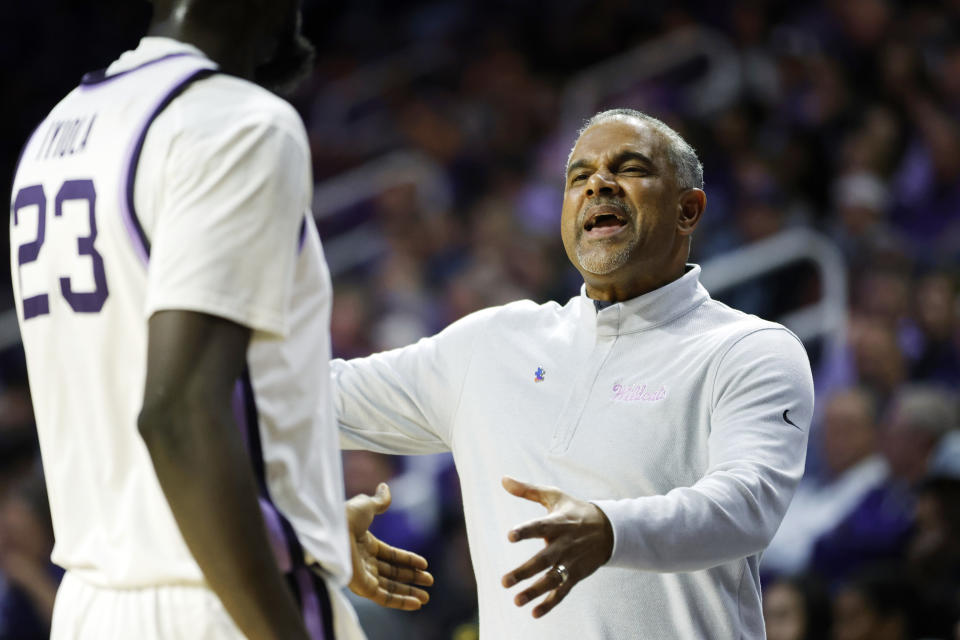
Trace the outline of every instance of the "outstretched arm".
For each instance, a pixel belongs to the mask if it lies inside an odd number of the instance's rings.
[[[353,573],[349,587],[355,594],[369,599],[384,607],[415,611],[430,600],[427,592],[414,586],[432,586],[434,577],[426,571],[428,562],[419,555],[385,544],[370,533],[369,528],[376,516],[385,512],[389,507],[391,500],[389,488],[385,483],[381,483],[373,497],[361,493],[347,501],[346,509],[350,537]]]
[[[363,449],[391,454],[413,455],[445,452],[450,450],[461,392],[478,340],[496,309],[488,309],[471,314],[455,322],[438,334],[421,340],[412,345],[347,361],[336,359],[331,362],[332,390],[342,449]]]
[[[150,318],[146,386],[138,426],[152,459],[156,474],[186,543],[208,581],[239,628],[248,638],[308,638],[299,611],[274,559],[259,508],[254,478],[231,411],[231,393],[244,365],[250,329],[214,316],[184,311],[160,311]]]

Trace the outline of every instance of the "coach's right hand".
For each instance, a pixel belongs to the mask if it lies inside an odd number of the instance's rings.
[[[539,575],[539,579],[527,587],[513,599],[517,606],[522,606],[544,594],[549,594],[533,610],[532,615],[536,618],[542,617],[560,603],[577,583],[590,575],[609,560],[613,551],[614,534],[607,516],[594,504],[575,498],[555,488],[535,485],[504,477],[502,481],[503,487],[514,496],[538,503],[547,509],[548,514],[518,526],[508,533],[509,542],[535,538],[542,538],[546,543],[544,548],[520,566],[505,575],[502,580],[503,587],[510,588],[522,581]]]
[[[429,601],[429,594],[413,585],[428,586],[433,585],[433,576],[426,571],[427,561],[419,555],[385,544],[370,533],[369,528],[375,516],[385,512],[390,505],[391,499],[389,488],[385,483],[380,483],[374,496],[359,494],[346,502],[346,509],[351,547],[353,574],[349,587],[355,594],[369,599],[384,607],[406,610],[416,610]]]

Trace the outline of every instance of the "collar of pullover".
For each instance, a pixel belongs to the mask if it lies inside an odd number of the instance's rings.
[[[612,304],[598,310],[594,300],[587,296],[584,284],[581,288],[580,300],[587,318],[595,319],[597,335],[611,336],[638,332],[664,324],[686,313],[709,299],[709,294],[699,282],[700,265],[688,264],[686,273],[680,278],[664,286],[632,299]]]

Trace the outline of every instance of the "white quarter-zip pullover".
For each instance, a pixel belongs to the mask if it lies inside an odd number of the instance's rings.
[[[579,640],[764,638],[758,571],[759,555],[775,533],[801,475],[813,405],[813,385],[806,353],[797,338],[782,326],[739,312],[711,299],[699,282],[699,266],[691,266],[683,277],[648,294],[598,310],[583,291],[564,306],[523,301],[470,314],[438,334],[408,347],[332,365],[342,446],[398,454],[452,452],[461,481],[468,536],[478,585],[481,637],[486,640],[575,638]],[[499,579],[541,549],[541,541],[507,542],[507,531],[544,513],[542,506],[508,495],[499,484],[503,475],[557,488],[598,505],[612,523],[615,539],[611,561],[576,586],[561,604],[539,621],[511,601],[522,587],[503,589]]]

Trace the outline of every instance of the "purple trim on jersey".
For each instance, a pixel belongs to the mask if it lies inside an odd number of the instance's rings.
[[[249,372],[245,371],[238,382],[241,386],[243,399],[242,406],[243,410],[235,416],[246,441],[248,453],[252,463],[262,502],[267,503],[277,517],[267,522],[270,532],[279,536],[277,543],[285,544],[290,567],[303,566],[305,562],[303,550],[290,523],[272,502],[266,480],[265,468],[259,428],[259,416]],[[278,565],[283,558],[277,557]]]
[[[274,505],[262,496],[258,498],[262,515],[266,526],[274,556],[281,571],[285,573],[290,572],[294,567],[293,560],[290,556],[290,550],[287,542],[287,538],[280,515]]]
[[[331,599],[326,582],[321,576],[311,570],[310,574],[316,591],[322,619],[323,623],[324,640],[336,640],[336,634],[334,628],[334,617]]]
[[[315,587],[315,582],[309,570],[305,568],[299,568],[294,574],[300,594],[301,610],[308,633],[313,640],[326,640],[326,634],[324,630],[324,621],[320,605],[319,595]]]
[[[258,499],[261,511],[269,536],[268,535],[275,558],[282,572],[288,572],[294,567],[284,527],[277,510],[268,499],[261,496]],[[232,410],[239,429],[245,450],[250,452],[250,427],[247,416],[244,385],[239,379],[235,386],[232,398]]]
[[[256,480],[260,491],[259,502],[276,560],[280,568],[287,576],[287,580],[300,606],[304,621],[313,640],[334,640],[332,610],[325,582],[306,567],[303,550],[290,523],[272,502],[266,482],[265,471],[259,428],[259,414],[249,372],[245,370],[236,384],[233,396],[233,408],[235,417],[253,466]]]
[[[246,445],[260,492],[260,508],[274,554],[281,571],[287,574],[287,582],[293,591],[311,638],[315,640],[334,640],[333,625],[333,611],[330,605],[330,596],[323,581],[306,567],[302,548],[290,523],[276,507],[270,497],[263,460],[263,450],[260,440],[260,419],[249,371],[244,371],[234,388],[233,399],[234,414]]]
[[[169,59],[187,56],[202,57],[197,54],[189,52],[180,52],[166,55],[143,63],[132,68],[109,75],[106,68],[98,70],[85,74],[82,78],[80,84],[82,89],[89,89],[124,76],[130,73]]]
[[[162,97],[157,106],[152,110],[140,129],[140,134],[131,140],[131,145],[125,157],[127,158],[123,176],[120,182],[120,203],[123,222],[135,252],[145,266],[149,263],[150,245],[135,210],[134,197],[134,189],[137,169],[146,136],[152,123],[169,104],[194,82],[215,73],[210,68],[192,69],[175,83],[172,89]],[[176,54],[162,58],[158,58],[155,62],[190,54]]]

